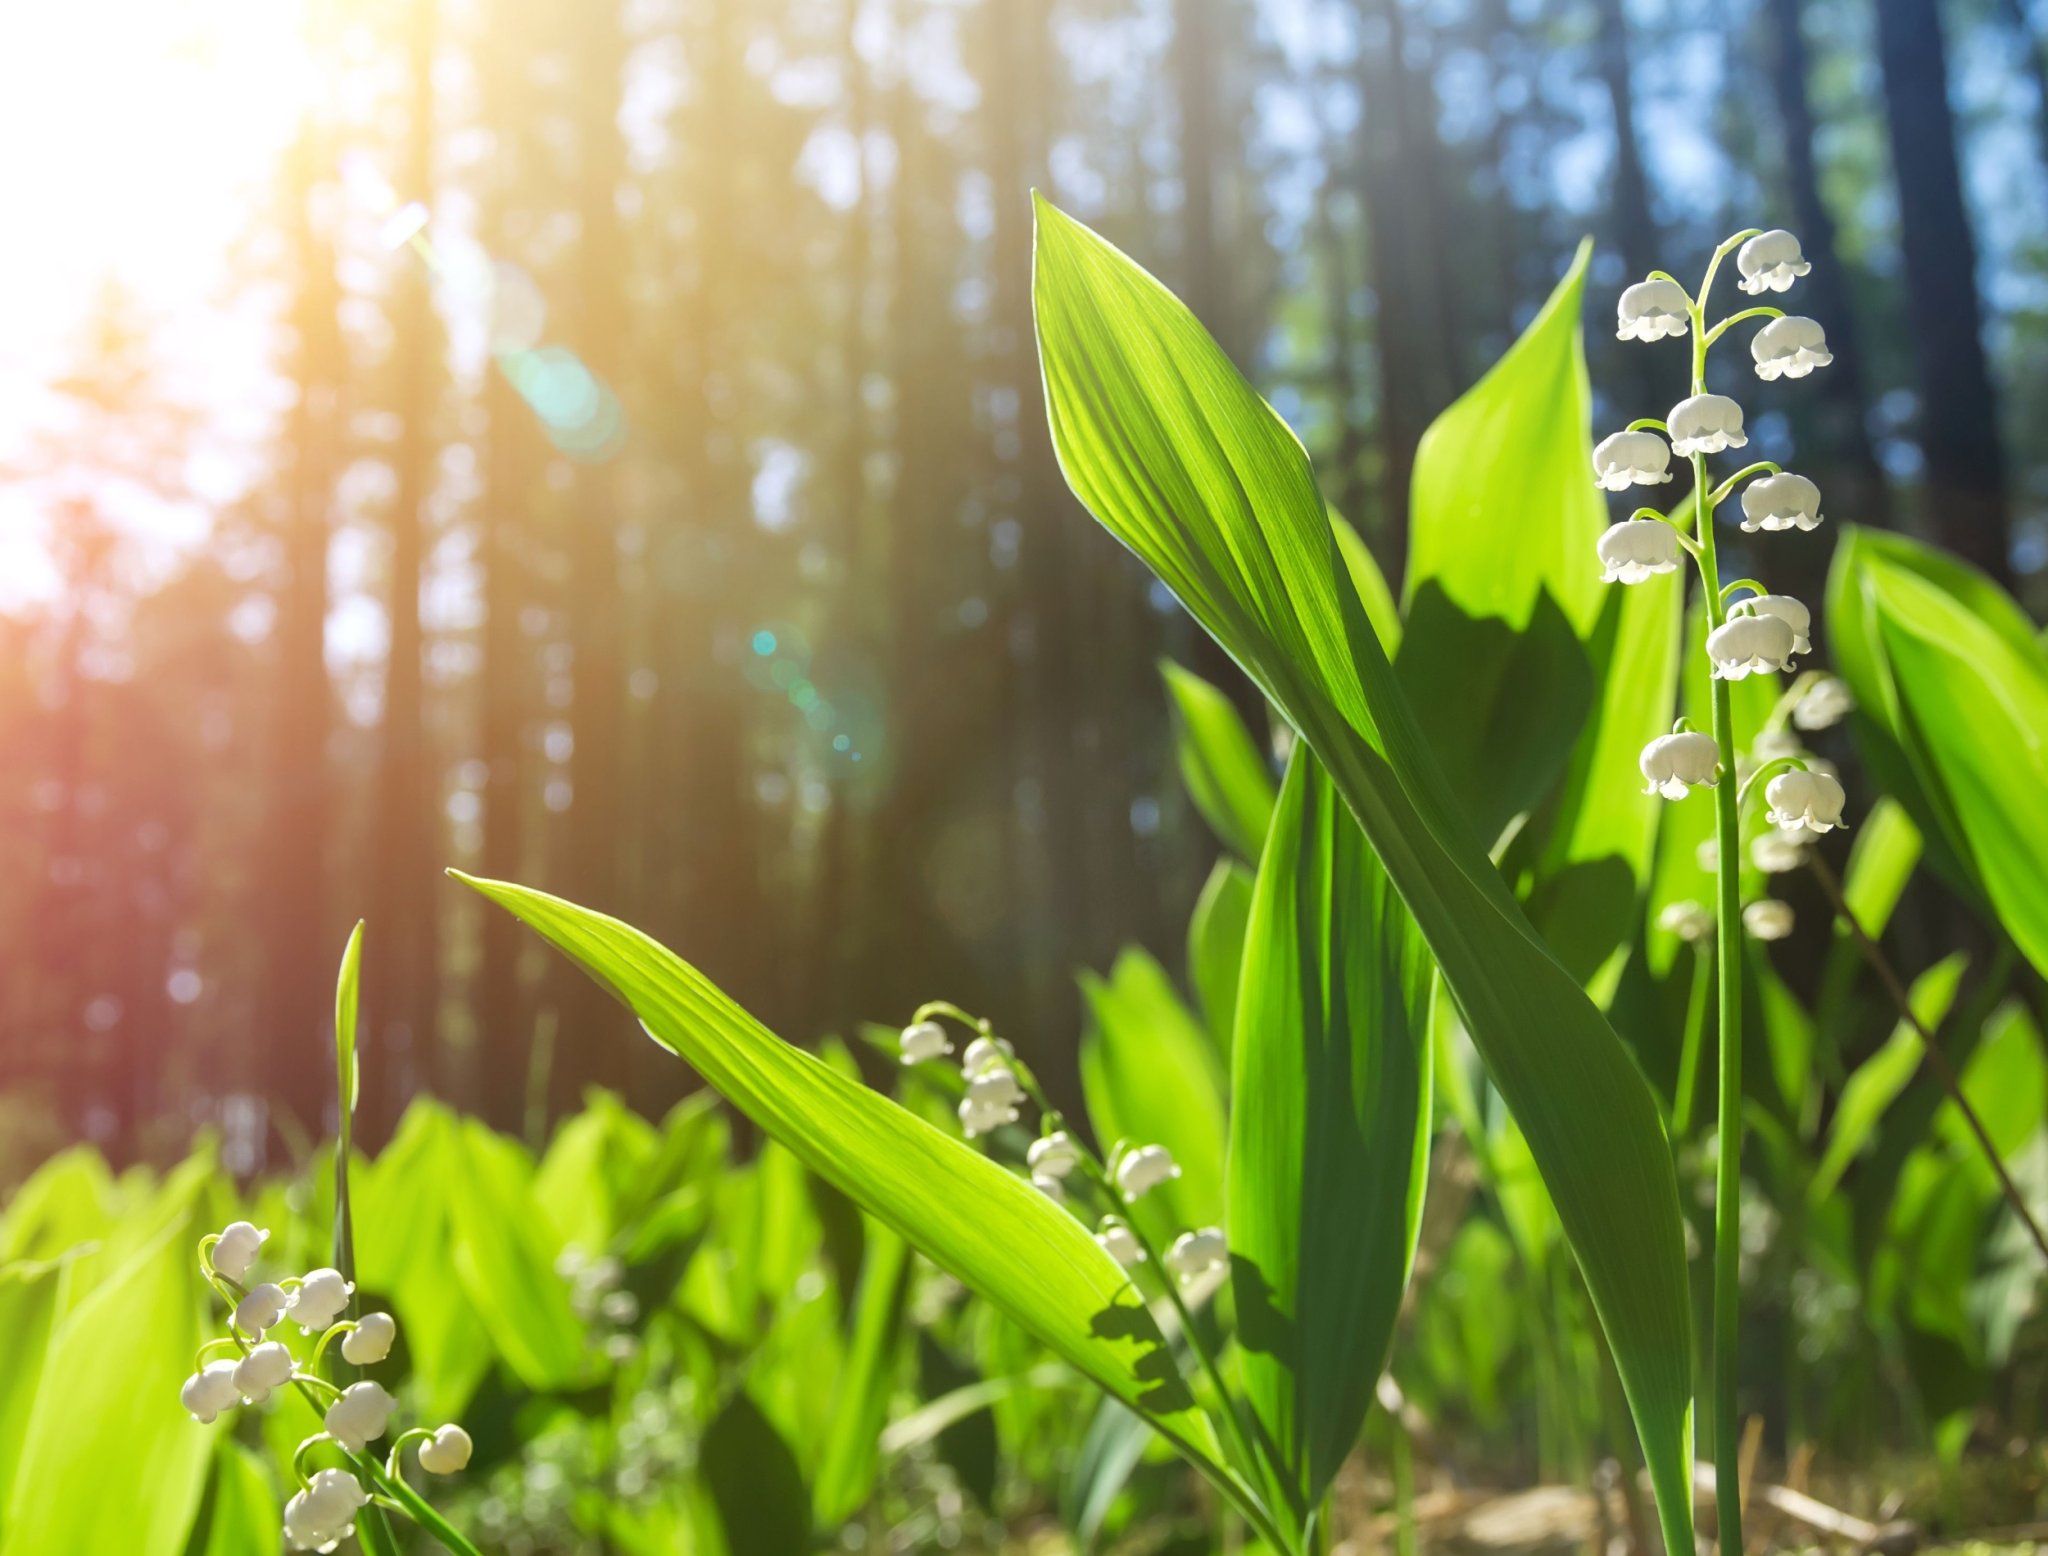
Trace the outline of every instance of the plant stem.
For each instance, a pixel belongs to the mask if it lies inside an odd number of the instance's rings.
[[[1690,1132],[1697,1089],[1700,1056],[1711,989],[1711,952],[1705,943],[1696,946],[1680,1055],[1678,1076],[1675,1088],[1671,1131],[1674,1141],[1681,1140]]]

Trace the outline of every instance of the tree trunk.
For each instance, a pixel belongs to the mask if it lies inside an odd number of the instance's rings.
[[[1984,319],[1977,279],[1978,254],[1962,183],[1942,30],[1936,0],[1877,0],[1878,43],[1894,170],[1899,195],[1907,309],[1919,374],[1920,422],[1928,524],[1934,538],[2010,587],[2006,480],[1997,404],[1983,341]]]

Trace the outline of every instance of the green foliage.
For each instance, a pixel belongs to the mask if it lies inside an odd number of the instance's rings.
[[[1228,1053],[1232,1039],[1245,936],[1251,904],[1254,876],[1234,859],[1218,859],[1203,888],[1190,921],[1188,940],[1189,979],[1204,1017],[1220,1051]]]
[[[1098,519],[1155,570],[1192,613],[1249,671],[1322,760],[1413,916],[1500,1091],[1519,1121],[1581,1263],[1635,1413],[1671,1544],[1690,1540],[1691,1368],[1690,1311],[1672,1165],[1654,1102],[1627,1053],[1573,977],[1541,941],[1491,865],[1430,754],[1351,582],[1302,448],[1174,297],[1110,245],[1040,201],[1035,287],[1041,359],[1055,444],[1070,484]]]
[[[1229,1235],[1244,1385],[1297,1517],[1315,1508],[1356,1440],[1385,1362],[1413,1258],[1428,1158],[1430,962],[1411,921],[1312,752],[1296,747],[1260,869],[1249,929],[1234,1056]]]
[[[1273,808],[1275,785],[1255,738],[1227,697],[1210,683],[1168,661],[1161,668],[1175,711],[1176,744],[1182,776],[1193,802],[1222,842],[1248,863],[1257,861]]]

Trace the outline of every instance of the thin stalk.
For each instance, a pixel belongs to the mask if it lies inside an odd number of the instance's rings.
[[[1671,1131],[1674,1141],[1683,1139],[1690,1131],[1698,1082],[1701,1053],[1712,979],[1711,952],[1706,942],[1701,940],[1696,946],[1674,1100]]]
[[[2048,1262],[2048,1241],[2007,1170],[1983,1122],[1962,1091],[1958,1077],[1933,1034],[1912,1008],[1908,991],[1880,947],[1857,918],[1829,864],[1815,850],[1808,855],[1811,868],[1836,913],[1855,940],[1904,1021],[1920,1038],[1929,1064],[1971,1130],[1998,1181],[2007,1202],[2044,1258]]]

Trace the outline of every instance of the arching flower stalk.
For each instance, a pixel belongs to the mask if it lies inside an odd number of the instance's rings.
[[[279,1390],[294,1389],[321,1420],[322,1430],[301,1441],[290,1466],[296,1489],[283,1510],[283,1539],[289,1550],[331,1552],[354,1531],[360,1513],[372,1505],[413,1518],[456,1556],[478,1556],[474,1548],[404,1482],[397,1447],[381,1467],[368,1449],[384,1436],[400,1401],[375,1380],[337,1381],[322,1369],[328,1350],[337,1344],[345,1362],[357,1368],[384,1362],[398,1340],[398,1323],[385,1312],[345,1318],[356,1288],[337,1270],[325,1267],[272,1281],[248,1282],[270,1234],[240,1220],[200,1240],[197,1251],[201,1274],[230,1311],[226,1335],[205,1341],[179,1394],[195,1421],[208,1425],[238,1406],[264,1406]],[[434,1473],[452,1473],[468,1460],[469,1439],[459,1426],[450,1423],[431,1433],[417,1428],[400,1438],[398,1446],[421,1441],[421,1465]],[[309,1471],[308,1460],[319,1449],[340,1456],[342,1464]],[[301,1356],[286,1337],[295,1326],[306,1344]]]
[[[1712,1413],[1722,1549],[1740,1549],[1735,1388],[1740,1238],[1742,936],[1712,929],[1739,924],[1755,940],[1778,939],[1792,930],[1791,909],[1774,899],[1741,904],[1742,806],[1762,778],[1770,808],[1752,857],[1766,871],[1797,864],[1809,839],[1841,825],[1845,796],[1838,781],[1796,755],[1753,750],[1754,769],[1740,763],[1732,727],[1730,683],[1753,675],[1790,672],[1796,656],[1811,652],[1811,616],[1805,604],[1748,579],[1725,583],[1719,569],[1715,513],[1741,487],[1742,531],[1754,535],[1816,528],[1823,520],[1816,483],[1767,462],[1748,465],[1717,484],[1709,478],[1708,459],[1748,444],[1742,406],[1707,387],[1708,352],[1735,325],[1764,319],[1749,344],[1754,371],[1763,382],[1804,378],[1833,360],[1819,324],[1766,306],[1741,309],[1709,325],[1705,314],[1719,266],[1734,253],[1741,291],[1753,296],[1784,293],[1810,268],[1793,233],[1752,229],[1732,236],[1714,251],[1695,295],[1661,272],[1623,292],[1617,311],[1619,337],[1638,340],[1689,338],[1691,366],[1687,391],[1661,422],[1640,421],[1600,442],[1593,458],[1596,483],[1607,491],[1663,480],[1670,459],[1649,427],[1660,429],[1671,453],[1691,463],[1692,491],[1669,515],[1636,513],[1602,534],[1597,551],[1608,581],[1635,583],[1676,567],[1681,549],[1693,558],[1703,587],[1712,688],[1712,734],[1698,734],[1684,724],[1646,746],[1639,761],[1649,791],[1680,803],[1697,787],[1712,791],[1715,837],[1701,855],[1717,875],[1715,904],[1673,904],[1661,926],[1705,949],[1712,937],[1718,1014],[1718,1092]],[[1814,701],[1800,728],[1819,728],[1841,716],[1840,699],[1803,689],[1784,713]],[[1687,1060],[1675,1118],[1690,1118],[1690,1064]]]

